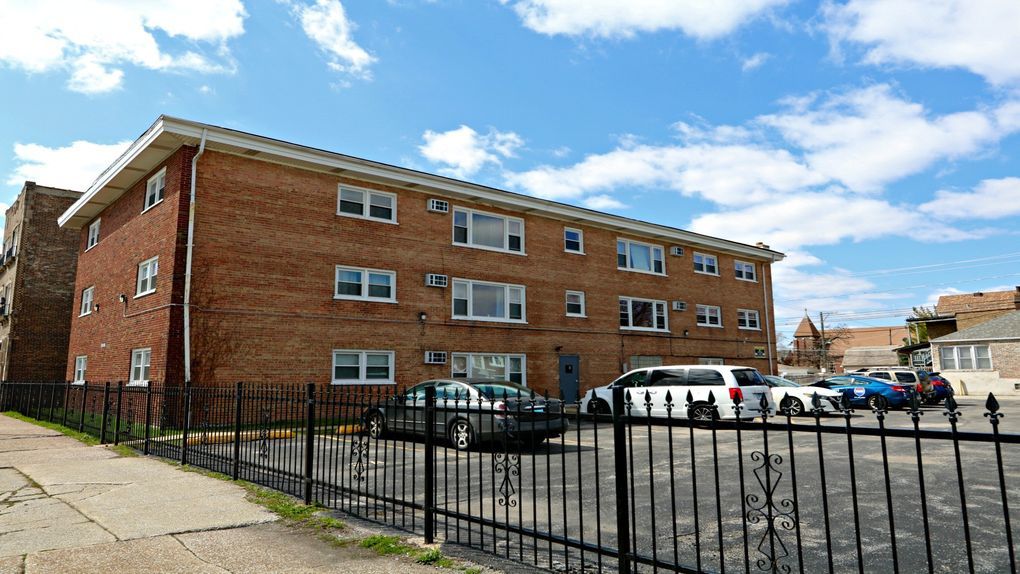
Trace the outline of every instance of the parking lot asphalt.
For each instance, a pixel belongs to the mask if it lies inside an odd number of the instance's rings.
[[[922,466],[918,467],[917,443],[910,437],[886,438],[884,457],[882,437],[813,432],[814,417],[802,417],[789,432],[782,426],[764,432],[745,427],[737,441],[737,430],[629,425],[625,437],[626,482],[633,545],[639,554],[706,570],[743,570],[744,563],[779,554],[779,564],[810,572],[827,570],[830,556],[834,571],[856,571],[859,554],[866,571],[883,572],[892,570],[894,546],[901,572],[927,571],[930,550],[933,571],[954,572],[968,570],[967,536],[975,572],[1009,571],[1004,531],[1005,522],[994,443],[925,438],[920,441]],[[582,553],[508,532],[497,525],[523,528],[613,548],[618,547],[615,455],[619,447],[613,440],[612,423],[572,418],[570,432],[535,449],[518,454],[490,445],[464,454],[439,444],[435,466],[439,537],[562,570],[578,568]],[[408,528],[421,529],[422,514],[375,497],[424,503],[424,444],[414,437],[390,437],[377,441],[355,435],[322,435],[316,437],[317,496],[324,504]],[[270,456],[262,457],[256,448],[241,451],[251,463],[276,468],[300,468],[303,438],[272,441]],[[990,433],[982,397],[958,397],[960,432]],[[1020,445],[1004,444],[1002,461],[1008,500],[1020,505]],[[1020,431],[1020,399],[1000,398],[1003,433]],[[942,406],[925,407],[918,427],[924,430],[949,430]],[[889,412],[885,426],[894,429],[914,429],[906,411]],[[859,410],[850,416],[851,427],[877,427],[874,413]],[[773,505],[764,507],[778,526],[768,530],[769,518],[756,516],[752,509],[767,501],[771,491]],[[822,426],[845,428],[846,417],[828,414],[819,420]],[[296,489],[301,482],[277,476],[278,487]],[[583,558],[587,568],[598,567],[597,555],[587,552]],[[475,520],[445,519],[443,511]],[[767,438],[770,465],[763,464]],[[613,560],[603,557],[603,566],[614,568]],[[961,504],[960,473],[966,504]],[[922,477],[926,492],[920,495]]]

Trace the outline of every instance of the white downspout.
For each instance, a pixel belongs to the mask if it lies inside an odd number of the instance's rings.
[[[190,299],[192,271],[194,227],[195,215],[197,168],[198,160],[204,152],[207,134],[207,129],[203,129],[198,153],[192,158],[188,225],[186,255],[185,281],[183,306],[184,314],[183,318],[184,354],[184,382],[191,382],[191,352],[190,329]]]
[[[762,275],[763,297],[765,306],[766,322],[767,348],[770,374],[775,374],[773,358],[773,345],[771,337],[771,331],[773,327],[770,316],[769,310],[770,306],[768,296],[768,291],[766,283],[767,278],[765,271],[765,266],[763,263],[762,268]]]

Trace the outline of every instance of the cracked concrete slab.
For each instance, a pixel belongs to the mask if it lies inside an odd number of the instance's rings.
[[[121,572],[163,574],[230,574],[227,570],[205,562],[198,558],[171,536],[160,536],[151,538],[95,545],[79,548],[57,550],[29,555],[25,562],[25,574],[94,574],[98,572]]]
[[[23,574],[24,570],[23,571],[24,556],[11,556],[9,557],[0,557],[0,574]]]

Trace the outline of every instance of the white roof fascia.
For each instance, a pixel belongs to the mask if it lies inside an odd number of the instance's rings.
[[[115,177],[123,168],[129,164],[157,138],[164,132],[164,121],[161,117],[150,127],[148,131],[135,141],[114,163],[109,166],[78,200],[67,209],[58,219],[58,226],[63,227],[78,211],[92,200],[104,186]]]

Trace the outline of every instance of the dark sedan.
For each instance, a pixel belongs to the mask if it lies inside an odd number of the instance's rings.
[[[441,379],[422,382],[405,392],[367,410],[364,414],[364,425],[370,436],[377,439],[389,432],[425,435],[425,394],[428,387],[436,388],[436,417],[433,435],[447,438],[456,450],[467,450],[480,443],[496,441],[513,441],[535,446],[548,438],[562,435],[569,427],[560,401],[535,395],[528,388],[511,382],[476,379]]]

